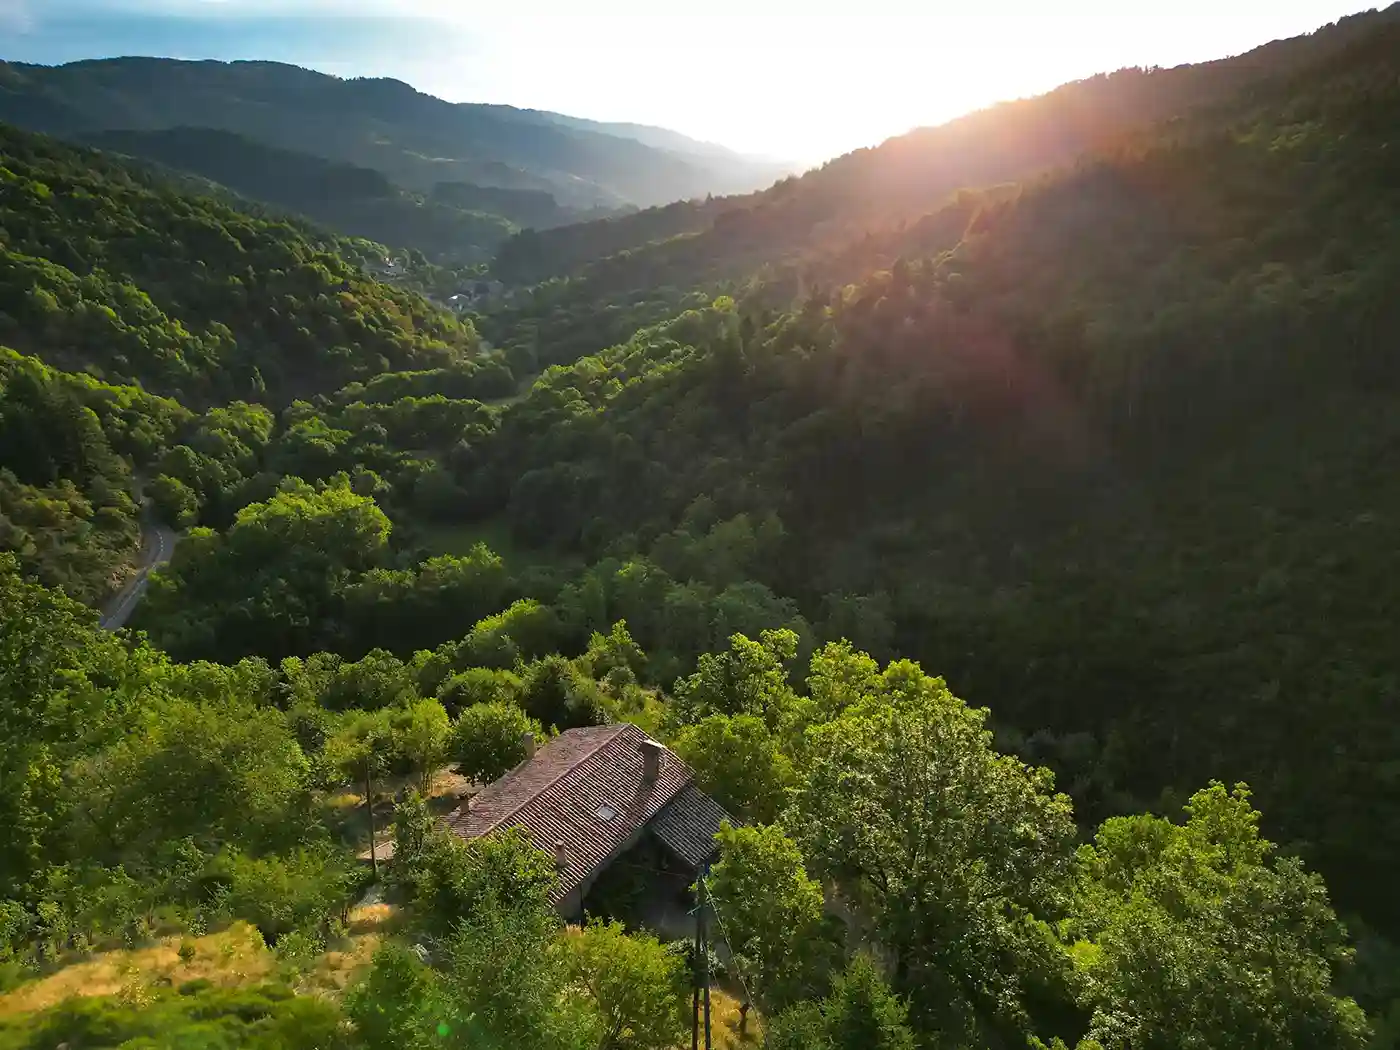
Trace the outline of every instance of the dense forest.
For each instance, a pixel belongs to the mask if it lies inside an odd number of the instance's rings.
[[[175,172],[198,176],[261,204],[313,219],[338,233],[415,251],[446,267],[482,266],[512,233],[619,213],[676,198],[751,189],[770,182],[785,170],[663,129],[637,125],[610,125],[501,106],[449,104],[391,80],[344,80],[273,62],[181,62],[154,59],[118,59],[51,68],[0,62],[0,121],[151,161]]]
[[[1384,524],[1397,501],[1384,464],[1395,439],[1394,302],[1397,184],[1391,146],[1399,35],[1386,28],[1300,78],[1288,77],[1250,93],[1233,114],[1122,146],[1005,194],[970,195],[924,221],[807,266],[808,280],[873,267],[857,284],[814,289],[793,312],[773,312],[762,286],[746,301],[672,322],[545,378],[501,419],[494,487],[519,535],[601,558],[640,549],[669,571],[755,577],[805,614],[883,653],[913,653],[978,696],[1101,802],[1233,770],[1249,774],[1292,839],[1376,916],[1395,923],[1388,873],[1398,845],[1388,819],[1394,739],[1386,714],[1397,669],[1387,627],[1395,607],[1393,547]],[[688,559],[683,546],[740,517],[783,537],[736,569],[710,555]]]
[[[184,62],[166,59],[122,58],[47,67],[0,62],[0,120],[63,137],[113,130],[154,131],[182,127],[208,128],[237,133],[269,145],[382,171],[398,184],[423,193],[439,182],[463,181],[489,187],[548,192],[569,208],[658,204],[708,193],[746,192],[770,183],[782,169],[657,128],[594,124],[552,114],[479,104],[455,104],[423,94],[398,81],[370,78],[348,80],[273,62]]]
[[[1193,124],[1214,107],[1232,110],[1239,98],[1328,60],[1400,19],[1399,5],[1342,19],[1307,36],[1269,43],[1238,57],[1172,68],[1125,69],[1065,85],[1042,96],[1001,104],[852,153],[751,195],[672,203],[632,215],[546,230],[526,230],[502,245],[494,265],[502,279],[532,284],[553,277],[580,276],[586,279],[586,296],[658,285],[744,277],[763,265],[844,245],[921,218],[961,191],[1026,180],[1109,146],[1126,133],[1191,115]]]
[[[673,1050],[688,1039],[694,943],[660,941],[628,906],[625,884],[594,895],[583,927],[564,927],[548,903],[554,860],[510,833],[465,842],[440,826],[443,770],[484,784],[525,758],[524,735],[630,720],[670,746],[731,815],[707,887],[724,951],[712,964],[746,1020],[725,1045],[827,1050],[1395,1047],[1400,1037],[1396,700],[1400,399],[1394,278],[1400,268],[1400,24],[1381,12],[1208,66],[1117,74],[886,143],[755,197],[714,199],[509,241],[497,262],[534,285],[462,322],[363,269],[378,248],[212,196],[117,157],[0,127],[0,342],[0,525],[0,824],[14,831],[0,846],[0,1050],[135,1046]],[[172,955],[160,978],[52,1006],[39,992],[85,958],[135,960],[158,944]],[[173,561],[154,572],[128,632],[101,631],[95,609],[127,580],[152,520],[181,533]],[[392,830],[393,858],[373,871],[357,861],[377,819]],[[971,127],[996,129],[978,149],[948,150]],[[357,927],[374,908],[392,917],[369,938]]]
[[[251,395],[282,401],[295,393],[325,389],[384,370],[439,366],[466,359],[477,343],[472,328],[428,307],[421,297],[371,281],[337,249],[335,239],[294,222],[249,216],[211,198],[192,197],[102,155],[0,126],[0,227],[5,231],[0,262],[0,339],[22,350],[41,348],[47,360],[115,380],[136,381],[196,403]]]
[[[174,170],[204,177],[245,197],[305,217],[351,236],[413,249],[434,260],[457,265],[485,262],[492,249],[517,229],[512,220],[518,216],[542,226],[570,215],[555,205],[552,196],[534,191],[495,190],[449,183],[430,197],[401,190],[378,171],[263,145],[240,135],[204,128],[177,128],[152,132],[109,131],[85,137],[85,142],[98,148],[149,160]],[[473,210],[473,203],[484,204],[488,210]],[[549,208],[540,208],[537,198],[543,197]]]

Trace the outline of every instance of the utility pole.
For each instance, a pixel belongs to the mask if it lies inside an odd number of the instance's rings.
[[[710,992],[709,951],[707,941],[701,947],[701,965],[703,993],[704,1037],[705,1050],[712,1050],[711,1029],[711,1003]],[[703,873],[699,879],[699,904],[700,926],[703,934],[705,910],[708,904],[708,893]]]
[[[699,1050],[700,1018],[700,998],[702,982],[701,961],[705,956],[704,937],[704,929],[701,882],[697,879],[696,890],[696,930],[693,945],[692,972],[693,991],[692,1004],[692,1035],[691,1050]]]
[[[712,1050],[709,955],[705,916],[708,901],[703,872],[696,880],[696,931],[694,945],[691,1050],[700,1050],[700,1040],[703,994],[703,1025],[705,1050]]]

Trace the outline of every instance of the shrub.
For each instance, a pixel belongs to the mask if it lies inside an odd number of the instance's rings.
[[[437,698],[449,712],[455,715],[471,706],[495,702],[514,703],[519,696],[521,689],[521,680],[510,671],[481,667],[477,667],[452,675],[437,689]]]
[[[348,898],[354,877],[342,858],[328,849],[302,849],[285,855],[253,858],[231,850],[221,854],[215,865],[223,891],[220,895],[230,917],[243,919],[256,926],[269,945],[276,945],[282,937],[294,931],[315,933],[332,913],[338,912]]]
[[[572,663],[561,656],[555,655],[538,660],[527,668],[523,678],[521,702],[527,713],[545,726],[561,730],[603,723],[606,719],[603,696],[596,682],[582,674]]]
[[[453,730],[453,751],[462,775],[481,782],[488,782],[498,778],[526,758],[526,751],[523,738],[526,733],[534,733],[537,739],[543,740],[543,731],[539,723],[530,717],[517,705],[495,702],[475,705],[463,711]]]

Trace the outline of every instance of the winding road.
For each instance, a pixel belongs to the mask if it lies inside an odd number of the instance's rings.
[[[100,618],[100,625],[104,630],[115,631],[123,628],[145,593],[151,570],[170,561],[178,539],[177,532],[167,527],[148,520],[143,526],[143,538],[141,563],[135,576],[107,605]]]

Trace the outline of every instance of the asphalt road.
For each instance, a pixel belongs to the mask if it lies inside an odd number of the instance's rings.
[[[173,555],[178,536],[175,531],[164,526],[147,522],[143,538],[142,561],[137,574],[109,603],[101,616],[100,625],[103,629],[115,631],[124,627],[147,589],[149,573],[152,569],[169,562]]]

